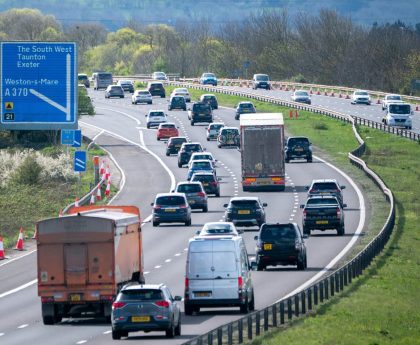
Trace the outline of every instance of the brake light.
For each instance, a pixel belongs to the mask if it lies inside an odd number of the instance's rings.
[[[113,302],[112,307],[113,310],[117,309],[122,308],[127,304],[123,302]]]
[[[336,213],[337,218],[341,218],[341,212],[340,208],[337,208]]]
[[[199,192],[198,191],[197,196],[204,197],[205,197],[206,194],[203,192]]]
[[[179,208],[184,209],[188,208],[188,205],[184,204],[185,205],[180,205]]]
[[[213,186],[217,186],[217,182],[214,181],[209,183]]]
[[[242,290],[243,286],[243,281],[242,277],[238,277],[238,289],[241,290]]]
[[[54,298],[53,296],[50,296],[46,297],[41,297],[41,302],[44,303],[49,303],[54,302]]]
[[[313,193],[317,191],[315,189],[311,189],[310,188],[309,193]]]
[[[168,301],[162,300],[163,301],[158,301],[154,303],[156,305],[160,307],[169,308],[170,305]]]
[[[185,289],[188,290],[189,286],[189,279],[187,278],[185,278]]]
[[[161,206],[159,205],[155,205],[153,208],[156,210],[161,209]]]

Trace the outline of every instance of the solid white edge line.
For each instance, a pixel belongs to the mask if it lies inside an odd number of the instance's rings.
[[[12,262],[16,261],[29,255],[30,255],[37,251],[35,250],[33,250],[23,255],[10,259],[9,259],[5,262],[1,264],[0,263],[0,267],[11,263]]]
[[[113,112],[119,113],[130,118],[135,121],[137,125],[141,125],[141,121],[133,116],[123,112],[116,110],[104,107],[95,107],[96,109],[100,109],[107,110]]]
[[[15,293],[28,287],[32,285],[37,283],[37,279],[35,279],[16,288],[8,291],[4,293],[0,294],[0,298],[3,298],[11,294]]]
[[[331,168],[335,170],[345,178],[352,186],[358,195],[360,212],[359,223],[355,233],[352,238],[347,245],[343,248],[341,252],[336,256],[319,272],[307,281],[291,292],[285,296],[275,302],[276,303],[282,300],[286,299],[295,294],[303,290],[310,285],[319,279],[329,271],[346,253],[350,250],[357,240],[364,227],[366,214],[365,201],[362,193],[358,187],[352,179],[344,172],[338,168],[322,159],[316,156],[313,157],[317,159],[327,165]]]

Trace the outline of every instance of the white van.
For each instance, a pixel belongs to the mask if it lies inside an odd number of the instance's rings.
[[[406,129],[412,129],[412,115],[415,113],[411,109],[411,105],[406,103],[391,103],[386,106],[385,111],[385,115],[382,120],[383,123],[389,126],[402,127]]]
[[[199,312],[201,308],[226,307],[240,307],[241,313],[246,313],[250,310],[255,310],[255,304],[254,295],[251,277],[251,270],[245,245],[243,238],[239,236],[223,236],[195,237],[190,240],[186,265],[186,270],[184,304],[184,310],[186,315],[190,315],[194,312]]]

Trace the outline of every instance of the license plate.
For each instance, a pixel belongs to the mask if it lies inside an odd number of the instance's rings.
[[[264,244],[264,250],[272,250],[272,244]]]
[[[190,204],[194,204],[195,202],[195,200],[191,200],[187,202]]]
[[[180,145],[175,145],[176,148],[180,148],[182,146]]]
[[[165,209],[165,212],[174,212],[177,210],[173,209]]]
[[[315,224],[328,224],[328,220],[319,220],[315,222],[317,223]]]
[[[81,295],[79,294],[71,294],[70,297],[70,301],[73,302],[80,302],[81,300]]]
[[[132,316],[131,319],[132,322],[150,322],[150,316]]]
[[[303,151],[303,148],[298,148],[294,151],[301,152]]]
[[[203,183],[203,186],[208,186],[210,184],[208,183]]]
[[[238,210],[238,214],[250,214],[250,210]]]
[[[201,113],[200,112],[199,116],[205,116],[207,114]]]
[[[194,293],[195,297],[209,297],[211,296],[211,292],[196,292]]]

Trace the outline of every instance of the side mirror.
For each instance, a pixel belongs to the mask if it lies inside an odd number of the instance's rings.
[[[149,204],[152,206],[154,206],[154,203]]]
[[[309,190],[309,186],[305,186],[305,190],[308,191]]]
[[[302,209],[304,209],[305,205],[303,204],[301,204],[300,207]]]
[[[182,301],[182,297],[180,296],[174,296],[174,301]]]
[[[310,237],[306,234],[302,236],[303,239],[307,239]]]
[[[266,203],[261,204],[264,206],[262,207],[267,207],[269,205]]]
[[[174,193],[175,191],[176,190],[171,190],[171,193]]]
[[[258,240],[258,236],[254,236],[254,240],[257,241]]]
[[[342,207],[345,208],[347,207],[347,204],[343,204]]]
[[[200,230],[196,230],[195,233],[197,235],[199,235],[201,231]]]
[[[223,207],[226,208],[228,207],[228,204],[224,204]]]
[[[146,117],[149,115],[145,114],[145,118]]]
[[[347,187],[343,185],[344,186],[340,186],[341,189],[345,189]]]
[[[251,270],[256,271],[257,269],[257,263],[254,261],[252,261],[251,264]]]

